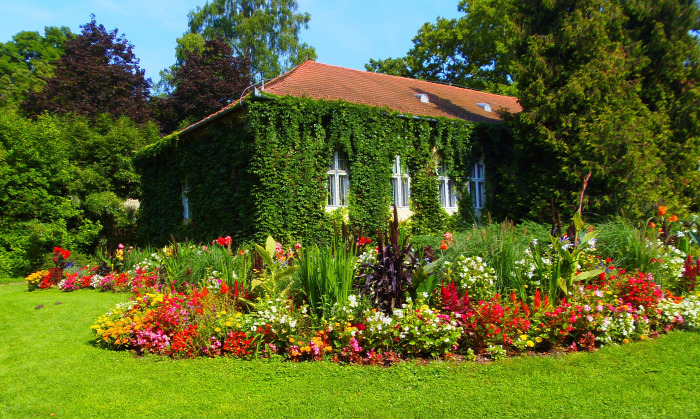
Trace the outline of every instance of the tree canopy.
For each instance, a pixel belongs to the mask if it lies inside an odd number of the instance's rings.
[[[162,130],[166,132],[170,132],[183,125],[195,122],[217,111],[239,98],[241,94],[251,83],[248,71],[249,61],[241,57],[234,57],[232,48],[223,38],[218,37],[211,40],[205,41],[199,46],[195,43],[192,48],[183,51],[183,55],[172,71],[169,83],[172,87],[172,91],[167,98],[157,99],[160,103],[157,107]]]
[[[22,31],[13,36],[12,40],[5,43],[0,43],[0,106],[18,104],[24,100],[30,92],[42,90],[46,79],[53,76],[56,61],[63,55],[66,43],[73,35],[67,27],[45,27],[44,36],[35,31]]]
[[[518,22],[518,37],[514,44],[513,66],[523,112],[505,117],[517,137],[521,161],[519,201],[525,213],[542,218],[552,197],[557,203],[578,206],[577,196],[584,176],[591,171],[592,177],[587,190],[590,210],[605,214],[622,213],[634,218],[642,218],[660,204],[698,210],[700,149],[699,52],[698,43],[690,31],[697,28],[699,12],[697,2],[684,0],[645,1],[555,0],[512,4],[512,19]]]
[[[518,93],[513,78],[511,43],[515,40],[515,26],[508,13],[512,5],[511,0],[461,0],[458,5],[458,10],[465,12],[464,16],[458,19],[438,18],[435,23],[426,22],[413,39],[414,47],[408,52],[406,57],[371,60],[365,67],[370,71],[434,81],[447,82],[496,93],[514,95]]]
[[[82,26],[82,32],[68,41],[65,47],[65,53],[56,63],[55,74],[47,79],[45,87],[29,96],[24,105],[30,114],[36,115],[44,111],[54,112],[63,114],[72,113],[94,117],[107,112],[114,117],[127,116],[138,122],[145,122],[148,118],[147,102],[150,96],[150,81],[144,78],[145,71],[140,69],[138,65],[139,61],[133,53],[133,46],[123,35],[118,35],[118,30],[107,31],[103,25],[98,25],[93,14],[90,22]]]
[[[208,40],[220,35],[229,42],[237,57],[247,57],[250,61],[250,75],[256,79],[260,74],[265,78],[272,78],[307,59],[315,59],[317,56],[314,48],[299,40],[300,29],[307,29],[310,18],[309,13],[297,13],[298,5],[296,0],[212,0],[188,14],[190,32],[200,33]]]

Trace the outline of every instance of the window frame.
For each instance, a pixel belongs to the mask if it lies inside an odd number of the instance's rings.
[[[401,165],[401,159],[399,155],[396,155],[392,166],[391,184],[392,192],[392,202],[398,208],[410,208],[410,201],[411,195],[410,182],[411,178],[406,167]]]
[[[484,208],[486,200],[486,189],[485,185],[486,181],[485,168],[483,161],[477,161],[472,167],[468,184],[468,188],[472,201],[472,207],[475,209],[480,210]]]
[[[439,159],[436,169],[436,173],[438,177],[439,184],[438,189],[440,204],[442,208],[453,210],[457,209],[459,204],[460,198],[456,190],[453,179],[448,175],[447,166],[445,162]]]
[[[189,198],[188,196],[190,192],[190,188],[186,179],[182,182],[181,195],[183,210],[183,220],[188,223],[192,217],[191,211],[189,203]]]
[[[348,198],[350,182],[349,181],[349,173],[348,160],[346,155],[338,151],[335,151],[332,158],[331,163],[327,172],[328,177],[327,182],[327,188],[328,196],[326,202],[326,207],[335,208],[342,208],[348,206]],[[345,161],[345,169],[341,168],[341,161]],[[341,192],[341,185],[345,187],[342,195]]]

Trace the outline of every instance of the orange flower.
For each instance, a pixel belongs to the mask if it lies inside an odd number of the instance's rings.
[[[658,209],[658,215],[661,216],[665,215],[667,210],[667,207],[665,206],[659,206]]]
[[[676,215],[672,215],[669,217],[669,221],[672,222],[676,222],[678,221],[678,217]]]
[[[649,226],[651,229],[655,229],[656,228],[656,224],[654,222],[650,222],[649,225]]]
[[[445,250],[449,247],[448,246],[445,240],[442,240],[441,244],[439,248],[441,250]]]

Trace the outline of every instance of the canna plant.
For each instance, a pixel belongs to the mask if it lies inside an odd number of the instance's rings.
[[[594,231],[590,231],[581,237],[578,236],[585,226],[580,212],[576,212],[572,220],[572,224],[567,231],[567,235],[562,237],[550,236],[553,250],[552,261],[550,266],[549,285],[549,298],[555,301],[562,291],[564,296],[571,290],[574,280],[580,281],[595,277],[604,272],[604,268],[599,268],[594,270],[583,272],[578,271],[582,265],[582,259],[586,252],[590,247],[591,241],[595,238],[597,233]]]
[[[581,281],[597,276],[605,271],[602,267],[594,270],[583,272],[578,271],[582,265],[582,259],[598,233],[589,228],[586,234],[580,237],[580,233],[584,230],[585,224],[581,215],[585,192],[591,173],[584,178],[580,197],[579,206],[566,233],[562,235],[562,225],[559,215],[555,212],[553,200],[552,205],[553,227],[550,236],[553,251],[550,269],[548,292],[551,301],[558,301],[561,295],[567,295],[572,288],[574,280]]]
[[[406,235],[400,243],[397,209],[394,205],[394,217],[390,224],[389,234],[385,236],[378,230],[378,253],[376,262],[363,264],[362,267],[366,272],[357,277],[366,280],[362,290],[363,294],[369,296],[371,303],[379,310],[391,316],[395,308],[400,308],[405,301],[405,295],[413,286],[412,279],[414,272],[418,266],[418,261],[412,249],[412,244],[407,243],[410,235]]]
[[[251,283],[251,291],[259,286],[264,289],[266,293],[273,297],[283,298],[287,296],[293,283],[293,276],[299,266],[289,266],[279,260],[275,261],[275,256],[277,248],[276,242],[271,236],[267,236],[265,248],[255,243],[255,250],[261,258],[265,266],[257,272],[258,276]]]

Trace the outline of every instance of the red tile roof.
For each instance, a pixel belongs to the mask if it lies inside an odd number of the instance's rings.
[[[522,109],[515,97],[503,96],[450,85],[351,69],[319,63],[312,61],[306,61],[291,71],[266,83],[264,92],[279,95],[306,96],[314,99],[337,100],[345,100],[352,103],[389,108],[399,112],[418,116],[454,118],[477,122],[496,122],[500,120],[497,111],[502,108],[511,112],[520,112]],[[476,103],[490,104],[492,112],[488,112]],[[415,95],[426,94],[429,103],[425,103]]]
[[[402,113],[427,117],[444,117],[477,122],[500,122],[499,110],[503,109],[516,113],[522,110],[516,97],[498,95],[450,85],[351,69],[315,62],[308,60],[290,71],[266,83],[263,92],[281,96],[286,95],[328,100],[343,100],[357,104],[389,108]],[[241,103],[239,99],[219,111],[184,129],[179,133],[183,134],[225,114],[234,109]],[[483,104],[488,104],[493,111],[489,112],[484,109]],[[427,95],[427,102],[421,101],[420,95]]]

